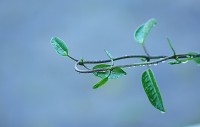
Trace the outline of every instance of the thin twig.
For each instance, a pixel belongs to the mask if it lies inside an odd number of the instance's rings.
[[[145,55],[130,55],[128,56],[124,56],[113,58],[113,61],[116,61],[124,59],[128,59],[135,58],[135,59],[140,58],[147,58],[149,57]],[[91,64],[106,63],[111,62],[111,60],[109,59],[105,60],[101,60],[93,61],[84,61],[84,64]],[[152,59],[158,59],[168,57],[166,56],[151,56],[148,58]]]
[[[78,62],[78,60],[73,57],[69,55],[68,56],[69,58],[76,62]]]
[[[144,51],[148,57],[146,59],[148,63],[150,60],[149,56],[150,58],[150,55],[147,50],[143,42],[142,46]]]

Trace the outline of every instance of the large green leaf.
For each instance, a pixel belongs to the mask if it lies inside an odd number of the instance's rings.
[[[64,41],[57,37],[52,37],[51,42],[51,44],[58,54],[62,55],[63,56],[67,56],[68,54],[68,50],[66,45]]]
[[[151,104],[156,108],[163,112],[165,112],[165,111],[162,100],[157,84],[152,71],[151,69],[148,69],[144,71],[142,75],[142,82],[144,90],[145,91],[148,98]]]
[[[93,89],[95,89],[103,85],[108,81],[108,77],[104,77],[106,78],[103,78],[93,86]]]
[[[105,71],[95,72],[93,73],[94,75],[99,77],[102,78],[108,77],[108,78],[112,79],[116,79],[121,77],[127,74],[126,73],[126,72],[120,68],[118,67],[114,68],[111,72],[111,74],[109,70]],[[111,65],[105,64],[99,64],[95,66],[92,68],[95,69],[107,68],[111,67]]]
[[[150,19],[145,23],[139,26],[134,33],[134,38],[136,41],[137,42],[141,44],[143,44],[147,36],[150,32],[153,26],[155,26],[157,23],[155,19],[153,18],[151,19]]]

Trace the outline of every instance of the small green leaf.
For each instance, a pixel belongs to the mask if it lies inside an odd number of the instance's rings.
[[[126,73],[126,72],[120,68],[118,67],[114,68],[111,72],[111,74],[109,70],[100,72],[94,72],[93,74],[98,77],[103,78],[107,77],[111,79],[116,79],[121,77],[127,74]],[[93,69],[110,68],[111,66],[112,65],[104,64],[99,64],[93,67]]]
[[[152,71],[151,69],[148,69],[144,71],[142,75],[142,82],[144,90],[145,91],[148,98],[151,104],[156,108],[163,112],[165,112],[165,111],[162,100],[157,84]]]
[[[194,61],[198,64],[200,64],[200,57],[196,58],[193,58],[193,62]]]
[[[189,52],[190,56],[189,58],[198,64],[200,64],[200,57],[193,58],[193,54],[194,55],[200,54],[197,52]]]
[[[112,53],[110,53],[106,50],[104,50],[109,58],[110,58],[112,66],[113,64],[114,66],[113,56],[110,54]]]
[[[93,74],[96,76],[103,78],[107,77],[109,74],[110,73],[109,70],[108,71],[94,72]],[[99,64],[95,66],[94,65],[93,69],[99,69],[112,67],[110,65],[104,64]]]
[[[58,54],[62,55],[63,56],[68,56],[68,50],[66,45],[64,41],[57,37],[52,37],[51,42],[51,44]]]
[[[117,67],[112,70],[110,75],[109,78],[114,79],[116,79],[126,75],[127,73],[119,67]]]
[[[106,50],[104,50],[109,58],[112,59],[113,59],[113,57],[110,52],[109,52]]]
[[[173,64],[178,64],[182,63],[181,60],[172,60],[174,61],[169,61],[168,64],[175,65]]]
[[[168,37],[167,39],[168,43],[173,52],[174,55],[176,55],[176,53]]]
[[[200,57],[193,57],[196,55],[200,53],[194,52],[189,52],[187,58],[178,59],[177,57],[177,60],[174,60],[167,63],[172,65],[176,64],[185,63],[191,60],[193,60],[195,63],[200,64]]]
[[[138,27],[134,33],[134,38],[136,41],[137,42],[141,44],[143,44],[147,36],[150,32],[153,26],[155,26],[157,23],[155,19],[153,18],[151,19],[149,19],[146,23],[141,25],[141,26]]]
[[[93,89],[95,89],[103,85],[108,81],[108,77],[106,77],[102,79],[93,86]]]

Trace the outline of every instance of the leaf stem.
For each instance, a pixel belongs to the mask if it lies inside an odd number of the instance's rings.
[[[143,42],[142,46],[144,51],[148,57],[146,59],[148,63],[150,61],[150,57],[149,59],[150,55],[147,50],[145,45],[144,44]]]
[[[78,62],[78,60],[73,57],[69,55],[67,55],[69,58],[76,62]]]

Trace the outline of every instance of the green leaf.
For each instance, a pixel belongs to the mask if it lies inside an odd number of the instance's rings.
[[[151,104],[156,108],[163,112],[165,112],[165,111],[162,100],[157,84],[152,71],[151,69],[148,69],[144,71],[142,75],[142,82],[144,90],[145,91],[148,98]]]
[[[193,54],[194,55],[200,54],[197,52],[189,52],[190,56],[189,58],[191,58],[191,60],[192,60],[198,64],[200,64],[200,57],[193,58]]]
[[[93,73],[96,77],[97,76],[101,78],[104,78],[108,76],[110,72],[109,73],[109,69],[108,71],[95,72]],[[111,65],[103,64],[99,64],[95,66],[94,65],[93,69],[98,69],[107,68],[111,67]]]
[[[110,54],[112,53],[110,53],[106,50],[104,50],[109,58],[110,58],[112,66],[113,64],[114,66],[113,56]]]
[[[174,61],[170,61],[167,63],[173,65],[176,64],[181,64],[182,62],[182,60],[172,60]],[[188,60],[184,60],[184,62],[186,61]]]
[[[93,86],[93,89],[95,89],[103,85],[108,81],[108,77],[106,77],[102,79]]]
[[[194,52],[189,52],[187,58],[185,58],[174,60],[167,63],[172,65],[176,64],[185,63],[191,60],[193,60],[195,63],[200,64],[200,57],[193,57],[196,55],[200,53]]]
[[[191,59],[198,64],[200,64],[200,57],[196,58]]]
[[[167,39],[168,43],[174,54],[175,56],[176,54],[176,53],[168,37]]]
[[[63,56],[68,56],[68,50],[66,45],[64,41],[57,37],[52,37],[51,42],[51,44],[58,54],[62,55]]]
[[[116,79],[121,77],[127,74],[126,73],[126,72],[120,68],[119,67],[115,67],[117,68],[114,68],[111,72],[110,74],[110,70],[98,72],[94,72],[93,74],[98,77],[103,78],[107,77],[111,79]],[[111,66],[112,65],[104,64],[99,64],[93,67],[93,69],[110,68]]]
[[[104,50],[109,58],[112,59],[113,59],[113,57],[110,52],[109,52],[106,50]]]
[[[146,23],[141,25],[141,26],[138,27],[134,33],[134,38],[136,41],[137,42],[141,44],[143,44],[147,36],[150,32],[154,25],[155,26],[157,24],[156,19],[152,18],[153,19],[149,19]]]
[[[126,75],[127,73],[119,67],[117,67],[112,70],[110,75],[109,78],[114,79],[116,79]]]

